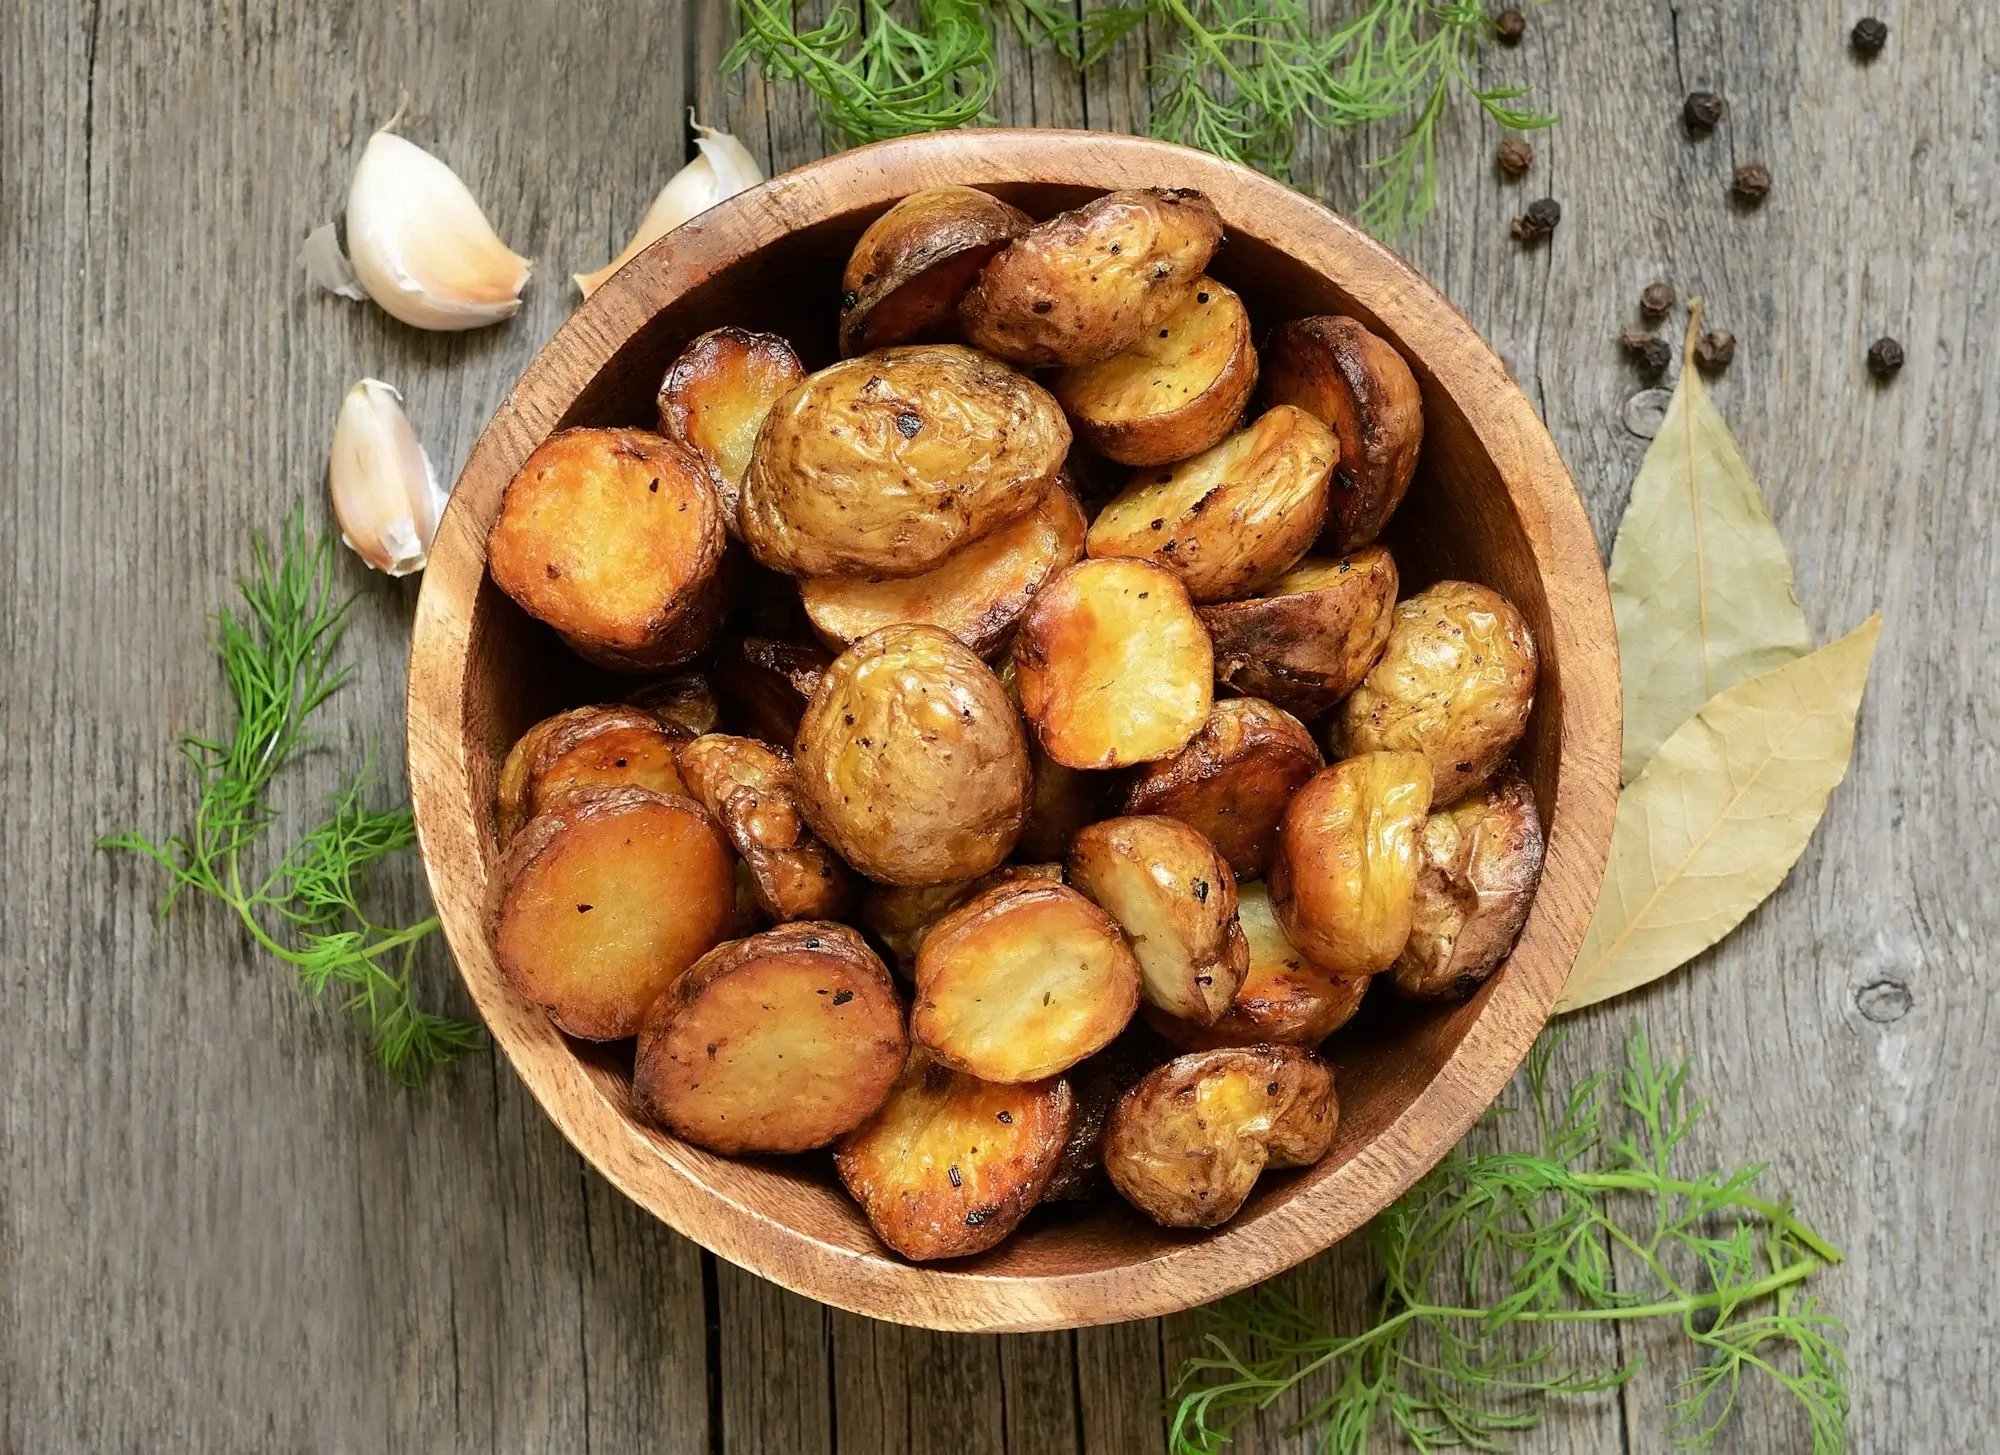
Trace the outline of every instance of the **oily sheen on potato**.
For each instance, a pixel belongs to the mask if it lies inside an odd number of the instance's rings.
[[[1261,697],[1306,719],[1330,711],[1358,685],[1382,654],[1391,630],[1399,579],[1394,562],[1386,548],[1371,545],[1342,558],[1308,556],[1253,598],[1201,606],[1198,613],[1214,644],[1217,681],[1247,695]]]
[[[1275,851],[1278,826],[1294,793],[1325,765],[1309,730],[1290,714],[1260,699],[1246,697],[1217,700],[1203,729],[1179,753],[1140,768],[1127,789],[1125,807],[1128,814],[1167,816],[1185,822],[1209,840],[1239,878],[1263,873]]]
[[[689,344],[665,374],[657,400],[662,435],[689,448],[705,464],[722,503],[725,525],[733,534],[739,530],[741,484],[759,431],[772,406],[804,378],[804,371],[789,343],[775,335],[726,326],[701,335]]]
[[[692,795],[720,825],[751,875],[761,911],[775,921],[834,918],[846,912],[853,899],[852,871],[808,829],[797,807],[796,781],[790,755],[754,739],[710,733],[685,744],[680,751],[681,770]]]
[[[1411,936],[1389,972],[1399,993],[1423,999],[1470,995],[1509,954],[1530,910],[1542,866],[1545,844],[1531,789],[1521,771],[1509,765],[1454,806],[1429,816],[1422,836]]]
[[[957,307],[988,259],[1013,238],[1033,226],[1032,218],[990,194],[970,187],[950,185],[926,189],[902,199],[869,225],[856,245],[843,271],[840,322],[841,353],[847,357],[902,343],[948,341],[958,337]]]

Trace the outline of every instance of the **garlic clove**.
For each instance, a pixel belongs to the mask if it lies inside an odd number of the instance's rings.
[[[689,118],[695,132],[698,155],[671,178],[652,203],[630,241],[612,262],[592,273],[571,275],[583,296],[588,298],[603,282],[660,237],[719,202],[765,180],[755,159],[736,137],[693,121],[692,111]]]
[[[337,417],[330,454],[329,479],[333,507],[344,543],[370,567],[398,577],[423,569],[448,495],[440,487],[434,470],[401,405],[401,394],[385,382],[365,377],[349,389]]]

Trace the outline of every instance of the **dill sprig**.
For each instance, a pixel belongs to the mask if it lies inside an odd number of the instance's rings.
[[[1606,1073],[1587,1077],[1558,1103],[1547,1082],[1556,1036],[1543,1039],[1528,1060],[1527,1078],[1539,1149],[1530,1153],[1457,1151],[1368,1227],[1368,1245],[1382,1267],[1382,1290],[1371,1327],[1343,1335],[1268,1285],[1211,1309],[1204,1349],[1179,1372],[1171,1431],[1173,1455],[1214,1455],[1239,1421],[1295,1390],[1309,1402],[1296,1427],[1314,1430],[1324,1452],[1361,1452],[1384,1423],[1420,1450],[1459,1446],[1497,1450],[1542,1419],[1536,1400],[1610,1390],[1632,1377],[1639,1365],[1553,1370],[1549,1331],[1560,1325],[1609,1321],[1673,1320],[1694,1349],[1697,1370],[1677,1391],[1670,1434],[1685,1448],[1705,1448],[1731,1413],[1744,1378],[1767,1377],[1796,1398],[1807,1414],[1815,1455],[1842,1451],[1847,1408],[1842,1326],[1802,1293],[1802,1285],[1841,1256],[1782,1202],[1758,1194],[1764,1165],[1686,1176],[1674,1164],[1704,1108],[1686,1094],[1687,1066],[1656,1063],[1644,1033],[1633,1031],[1616,1092],[1622,1128],[1607,1129]]]
[[[411,978],[418,944],[438,927],[435,916],[404,927],[377,923],[362,909],[361,877],[376,861],[414,842],[414,827],[407,805],[376,811],[362,805],[365,773],[334,799],[327,818],[308,832],[264,879],[249,878],[244,859],[275,822],[266,793],[279,772],[318,741],[308,727],[313,714],[351,677],[353,667],[335,665],[352,602],[337,595],[330,538],[311,539],[296,514],[282,530],[275,559],[259,539],[254,572],[238,581],[243,607],[216,611],[212,639],[237,710],[234,730],[226,740],[185,734],[179,747],[195,778],[197,801],[189,828],[157,842],[133,831],[105,836],[98,846],[143,854],[167,870],[170,883],[159,913],[164,917],[188,890],[227,904],[257,944],[295,970],[315,997],[338,986],[346,1007],[368,1027],[384,1069],[407,1084],[480,1041],[475,1027],[423,1010],[416,1002]]]

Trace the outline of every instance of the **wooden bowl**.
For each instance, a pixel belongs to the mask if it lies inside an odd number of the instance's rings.
[[[494,1038],[564,1135],[618,1188],[708,1249],[791,1290],[873,1317],[941,1329],[1019,1332],[1165,1315],[1207,1302],[1296,1265],[1363,1224],[1445,1154],[1504,1087],[1539,1031],[1578,949],[1595,902],[1613,823],[1621,729],[1615,637],[1604,574],[1580,500],[1549,436],[1497,357],[1428,282],[1342,219],[1272,180],[1201,153],[1131,136],[1022,130],[950,133],[886,142],[816,162],[733,199],[678,230],[614,276],[553,338],[502,405],[471,455],[438,533],[417,610],[408,699],[409,771],[422,851],[449,944]],[[531,451],[556,428],[655,422],[654,393],[667,365],[695,334],[728,323],[783,333],[812,368],[833,360],[839,271],[861,230],[899,197],[944,182],[981,186],[1042,217],[1114,188],[1164,184],[1205,190],[1228,223],[1229,241],[1210,271],[1239,291],[1261,328],[1304,313],[1350,312],[1396,343],[1421,381],[1428,424],[1420,471],[1389,537],[1409,592],[1438,577],[1472,578],[1498,588],[1528,615],[1542,649],[1541,682],[1523,753],[1546,821],[1548,852],[1539,894],[1510,962],[1468,1002],[1414,1007],[1379,992],[1329,1048],[1342,1111],[1334,1150],[1315,1168],[1266,1176],[1233,1222],[1203,1235],[1159,1229],[1117,1200],[1083,1211],[1041,1210],[996,1250],[972,1259],[917,1267],[887,1252],[833,1178],[827,1157],[733,1160],[694,1149],[636,1117],[630,1093],[631,1048],[571,1042],[508,986],[488,949],[480,909],[497,857],[493,795],[500,760],[521,730],[559,707],[618,695],[490,583],[484,547],[505,487]]]

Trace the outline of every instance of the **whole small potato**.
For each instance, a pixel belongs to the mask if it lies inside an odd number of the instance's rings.
[[[844,357],[910,342],[949,341],[958,336],[957,307],[984,265],[1007,242],[1034,226],[1029,216],[988,193],[969,187],[949,185],[921,190],[902,199],[869,225],[851,253],[842,277],[840,344]]]
[[[1530,786],[1519,770],[1508,764],[1480,788],[1449,809],[1431,814],[1423,833],[1411,937],[1389,972],[1399,993],[1416,998],[1468,997],[1509,954],[1531,907],[1543,860],[1544,838]]]
[[[1263,873],[1275,851],[1278,828],[1291,797],[1325,765],[1310,732],[1296,718],[1262,699],[1244,697],[1217,701],[1204,728],[1179,753],[1141,768],[1127,789],[1126,813],[1166,815],[1190,825],[1210,841],[1240,878]]]
[[[1357,686],[1381,656],[1391,631],[1399,579],[1388,550],[1372,545],[1341,558],[1307,557],[1253,598],[1202,606],[1198,612],[1214,643],[1217,680],[1249,696],[1261,697],[1306,719],[1330,711]]]

